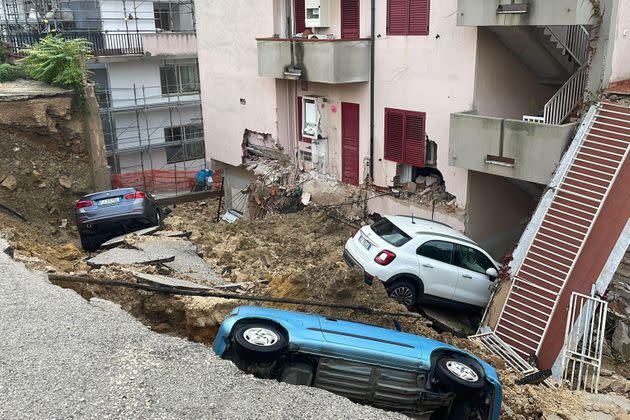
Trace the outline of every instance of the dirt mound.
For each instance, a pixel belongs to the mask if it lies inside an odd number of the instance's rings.
[[[47,98],[7,102],[2,105],[3,111],[0,115],[0,203],[22,215],[25,220],[0,207],[0,230],[22,254],[34,255],[63,270],[70,269],[72,264],[80,255],[74,222],[73,207],[76,200],[92,189],[92,176],[86,149],[82,137],[82,127],[80,117],[74,108],[71,97],[62,96]]]

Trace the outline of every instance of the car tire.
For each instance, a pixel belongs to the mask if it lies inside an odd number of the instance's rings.
[[[469,359],[464,357],[443,357],[438,359],[435,373],[436,377],[441,385],[449,391],[459,392],[474,391],[482,388],[485,384],[485,379],[484,375],[476,363]]]
[[[419,296],[418,287],[413,281],[406,279],[402,279],[400,280],[396,280],[387,285],[387,292],[389,297],[396,300],[408,308],[413,308],[418,301]]]
[[[233,343],[236,350],[242,358],[252,361],[271,361],[284,352],[287,346],[287,339],[277,326],[272,324],[257,322],[250,322],[239,325],[233,333]]]
[[[98,236],[92,235],[80,234],[80,239],[82,248],[87,252],[94,252],[99,249],[101,244],[100,240]]]

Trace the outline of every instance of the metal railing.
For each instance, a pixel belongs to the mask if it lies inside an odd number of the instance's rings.
[[[587,80],[587,66],[582,66],[568,80],[545,105],[543,113],[544,123],[549,124],[562,124],[571,113],[582,101]]]
[[[546,26],[545,28],[556,42],[570,54],[573,59],[581,66],[586,63],[588,50],[588,44],[590,35],[587,29],[582,25],[571,25],[569,26]]]
[[[85,31],[69,31],[67,32],[55,32],[56,36],[61,36],[66,39],[76,39],[81,38],[85,39],[91,43],[92,52],[94,56],[140,55],[144,54],[142,32],[107,32]],[[2,39],[11,44],[13,53],[19,55],[21,51],[32,45],[36,44],[40,40],[51,33],[15,33],[3,35]]]

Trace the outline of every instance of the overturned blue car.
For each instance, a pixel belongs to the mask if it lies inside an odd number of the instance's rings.
[[[292,384],[317,387],[346,397],[357,402],[418,417],[438,419],[499,419],[502,390],[495,368],[467,352],[446,344],[419,336],[373,326],[302,313],[265,308],[244,306],[236,308],[222,324],[217,334],[213,347],[218,356],[232,361],[242,370],[262,378],[273,379]]]

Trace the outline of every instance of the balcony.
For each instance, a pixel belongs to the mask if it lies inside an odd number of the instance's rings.
[[[592,24],[593,9],[590,1],[578,0],[520,0],[515,4],[508,0],[457,0],[457,26],[537,26],[560,25],[587,25]]]
[[[142,35],[144,48],[145,53],[152,56],[193,56],[197,55],[197,38],[195,32],[158,32],[154,33],[145,33]]]
[[[66,39],[74,39],[83,38],[90,42],[92,50],[92,54],[96,57],[121,56],[124,55],[142,55],[144,52],[142,39],[143,34],[136,32],[111,32],[89,31],[69,31],[67,32],[60,32],[56,34]],[[49,34],[43,33],[16,33],[2,36],[5,41],[11,44],[13,53],[20,55],[20,51],[37,42]]]
[[[264,77],[272,77],[278,79],[298,79],[311,82],[332,84],[365,82],[369,81],[370,71],[370,39],[345,40],[341,39],[327,39],[315,40],[271,38],[258,38],[257,42],[258,58],[258,75]]]
[[[456,167],[542,184],[548,183],[574,133],[577,123],[555,125],[524,121],[480,116],[472,112],[451,114],[450,131],[449,164]]]

